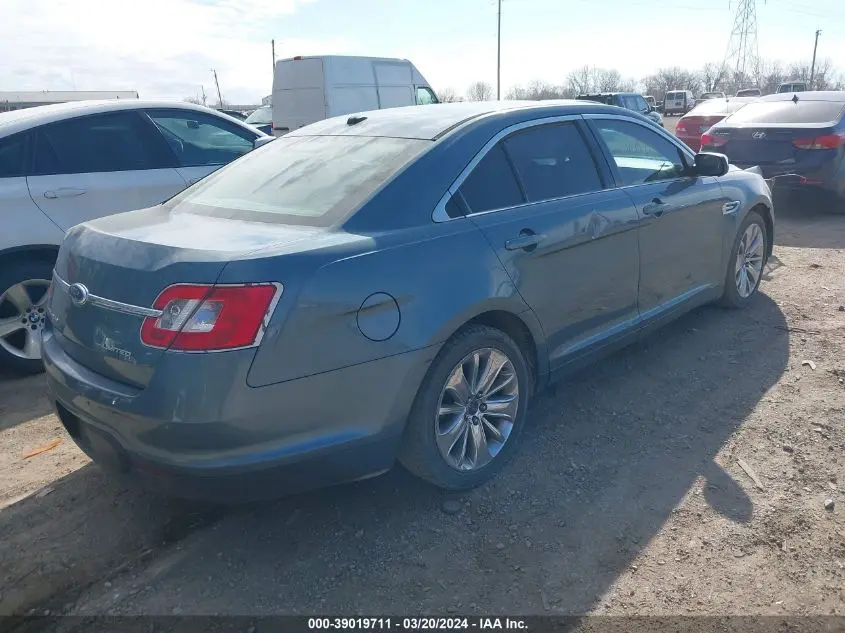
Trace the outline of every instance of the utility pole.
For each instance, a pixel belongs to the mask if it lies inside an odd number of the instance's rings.
[[[275,69],[275,63],[276,59],[275,50],[275,40],[273,39],[271,40],[272,58],[272,71],[274,75]]]
[[[809,89],[813,90],[814,72],[818,42],[818,38],[822,31],[820,29],[815,31],[815,40],[810,76],[810,82]]]
[[[498,0],[498,14],[497,57],[497,100],[501,100],[501,27],[501,14],[502,0]]]
[[[204,85],[201,85],[201,97],[203,106],[207,105],[207,99],[206,94],[204,90]]]
[[[215,69],[212,69],[217,91],[219,107],[223,107],[222,97],[219,85],[217,74]]]

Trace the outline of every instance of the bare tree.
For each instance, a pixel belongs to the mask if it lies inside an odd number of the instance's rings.
[[[203,105],[202,101],[201,99],[197,97],[193,97],[189,96],[190,97],[185,97],[183,100],[184,102],[193,104],[198,105]]]
[[[493,99],[494,92],[492,87],[489,83],[481,81],[474,82],[468,87],[466,97],[468,101],[485,101]]]
[[[448,103],[462,101],[462,99],[457,93],[454,88],[449,87],[441,89],[437,91],[438,100],[442,103]]]
[[[708,91],[714,91],[721,89],[726,92],[725,80],[727,79],[727,68],[722,64],[718,64],[710,62],[705,64],[700,72],[701,79],[703,86],[703,90]]]

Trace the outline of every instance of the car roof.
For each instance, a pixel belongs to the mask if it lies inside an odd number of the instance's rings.
[[[517,111],[535,113],[539,116],[561,116],[569,114],[596,113],[619,114],[622,109],[616,106],[573,100],[463,102],[408,106],[369,111],[339,116],[317,122],[291,132],[286,136],[319,136],[323,135],[376,136],[435,140],[457,127],[469,121],[494,114]],[[363,117],[359,123],[348,124],[357,117]]]
[[[779,101],[786,101],[791,100],[797,95],[799,101],[817,101],[840,102],[845,102],[845,91],[804,91],[802,92],[795,92],[777,93],[765,96],[757,99],[762,102]]]
[[[116,111],[146,108],[160,108],[190,110],[206,113],[232,121],[242,127],[252,130],[251,126],[246,126],[237,119],[217,110],[185,102],[138,100],[86,100],[39,106],[0,113],[0,137],[27,130],[42,125],[82,116]]]
[[[697,103],[695,107],[682,117],[683,118],[705,115],[722,114],[731,114],[745,105],[760,100],[759,97],[752,96],[748,97],[738,97],[718,98],[710,99]]]

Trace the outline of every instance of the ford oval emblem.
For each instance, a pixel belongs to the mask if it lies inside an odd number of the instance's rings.
[[[69,286],[68,293],[72,303],[76,306],[83,306],[88,302],[90,294],[86,286],[80,283],[75,283]]]

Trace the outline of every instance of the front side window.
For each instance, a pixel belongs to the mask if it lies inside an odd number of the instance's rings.
[[[155,131],[134,111],[122,111],[77,118],[43,126],[37,130],[35,140],[34,175],[43,175],[142,170],[172,167],[172,157],[167,154],[167,149],[156,136]]]
[[[417,87],[416,92],[416,96],[417,104],[424,105],[433,104],[438,103],[438,99],[431,89],[427,87]]]
[[[626,121],[606,119],[592,121],[617,167],[622,186],[636,185],[682,177],[686,171],[685,164],[680,151],[675,145],[656,132],[636,123]]]
[[[535,202],[602,190],[602,184],[596,167],[587,145],[574,122],[536,126],[514,134],[505,139],[504,147],[522,184],[528,201]]]
[[[232,123],[202,112],[190,111],[151,111],[147,113],[161,132],[177,157],[180,166],[186,167],[191,166],[220,165],[226,164],[252,150],[256,136]]]
[[[0,139],[0,178],[4,178],[19,177],[25,175],[25,147],[26,135],[22,133],[5,138]]]
[[[400,170],[430,146],[431,141],[383,137],[335,136],[284,136],[222,168],[196,185],[172,198],[165,205],[176,212],[321,226],[330,224],[354,210]]]

